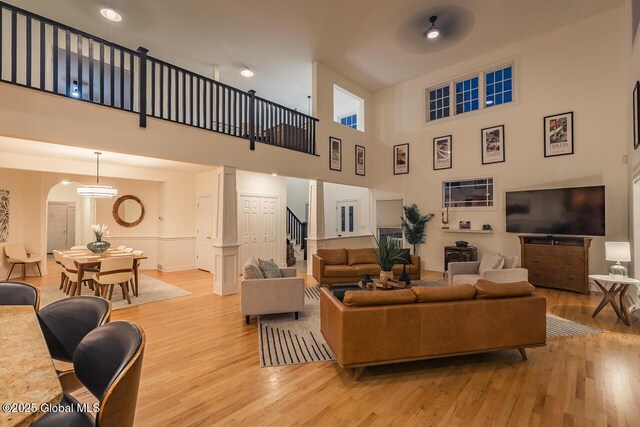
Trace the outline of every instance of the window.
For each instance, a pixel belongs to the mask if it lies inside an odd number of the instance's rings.
[[[479,179],[448,181],[443,181],[443,208],[461,208],[494,207],[494,178],[477,178]]]
[[[333,107],[334,121],[343,125],[359,131],[364,132],[364,99],[334,84],[333,89]]]
[[[344,201],[340,201],[336,202],[337,220],[336,222],[337,226],[337,232],[338,236],[355,235],[357,234],[358,226],[358,212],[359,202],[356,200],[348,200]]]
[[[476,76],[463,81],[458,82],[455,84],[456,88],[456,114],[459,114],[479,109],[479,87],[478,89],[479,78]]]
[[[353,114],[341,117],[340,119],[340,123],[348,127],[355,129],[357,129],[357,115],[358,114],[354,113]]]
[[[429,120],[435,120],[446,117],[449,117],[450,113],[450,86],[445,86],[436,89],[430,90],[429,95],[428,109],[429,113]]]
[[[512,66],[508,66],[485,74],[485,88],[486,98],[485,102],[487,108],[506,103],[511,102],[513,97],[512,80]]]
[[[496,67],[486,68],[461,79],[451,81],[425,89],[425,122],[430,122],[460,115],[475,111],[480,111],[495,106],[512,102],[515,98],[514,69],[514,62]]]

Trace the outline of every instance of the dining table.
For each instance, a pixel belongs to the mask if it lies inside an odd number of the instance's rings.
[[[0,426],[28,426],[43,416],[62,400],[63,391],[47,346],[40,328],[36,313],[32,306],[24,305],[0,306],[0,402],[2,406],[0,410]]]
[[[102,254],[96,254],[90,253],[86,254],[69,251],[63,251],[63,255],[71,255],[77,267],[78,283],[83,283],[85,273],[89,269],[99,267],[102,261],[103,260],[112,257],[132,256],[133,262],[133,271],[135,286],[138,290],[139,278],[138,269],[140,260],[147,259],[147,257],[143,255],[133,255],[129,253],[117,251],[108,251]],[[76,295],[80,295],[81,291],[81,286],[76,286]]]

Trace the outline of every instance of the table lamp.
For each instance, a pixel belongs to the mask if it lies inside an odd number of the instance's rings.
[[[609,275],[614,278],[621,279],[629,277],[627,268],[620,264],[622,262],[631,262],[630,249],[630,242],[605,242],[606,261],[617,261],[614,265],[609,268]]]

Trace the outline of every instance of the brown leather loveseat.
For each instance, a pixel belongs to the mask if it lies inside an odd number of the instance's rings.
[[[354,378],[358,378],[364,367],[433,358],[510,349],[518,349],[526,361],[525,348],[546,345],[546,298],[532,294],[534,287],[526,282],[506,284],[489,282],[481,280],[475,286],[467,284],[437,287],[416,287],[408,289],[385,291],[346,291],[343,303],[327,288],[322,288],[320,298],[321,322],[321,332],[340,365],[346,368],[354,368]]]
[[[317,254],[313,254],[313,277],[321,284],[334,284],[355,283],[362,279],[363,275],[379,276],[381,269],[375,258],[375,253],[373,248],[363,248],[361,249],[318,249]],[[411,255],[411,264],[405,265],[411,280],[420,280],[420,257]],[[393,272],[396,279],[399,277],[403,270],[403,264],[396,264],[393,268]]]

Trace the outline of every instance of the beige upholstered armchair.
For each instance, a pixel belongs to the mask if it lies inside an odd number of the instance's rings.
[[[43,258],[39,255],[31,253],[27,253],[24,246],[16,244],[8,244],[4,246],[5,256],[11,267],[6,280],[9,280],[15,266],[18,265],[22,265],[23,272],[22,276],[23,280],[26,276],[26,267],[30,264],[35,264],[38,270],[39,275],[42,276],[40,264]]]
[[[491,269],[489,263],[495,254],[485,254],[482,261],[460,262],[452,262],[448,264],[448,281],[450,285],[455,284],[474,284],[481,279],[499,283],[507,283],[523,281],[528,281],[528,269],[517,267],[519,259],[517,256],[504,256],[504,262],[499,265],[499,268]]]
[[[279,270],[281,271],[283,278],[271,278],[243,279],[241,283],[241,312],[246,318],[246,323],[249,324],[251,314],[252,315],[287,313],[295,313],[295,318],[298,319],[298,313],[304,311],[304,279],[300,277],[296,277],[296,268],[283,268]]]

